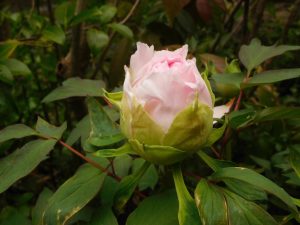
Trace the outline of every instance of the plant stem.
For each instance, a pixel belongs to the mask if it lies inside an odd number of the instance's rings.
[[[116,175],[115,175],[108,170],[108,168],[105,168],[103,167],[93,160],[85,156],[81,153],[75,149],[71,146],[70,146],[64,142],[60,140],[58,140],[58,142],[69,150],[71,151],[78,156],[96,168],[97,168],[108,175],[114,178],[118,181],[119,181],[122,179]]]

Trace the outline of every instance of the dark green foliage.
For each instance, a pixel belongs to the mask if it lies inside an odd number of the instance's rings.
[[[119,225],[266,225],[299,225],[300,189],[300,66],[299,62],[300,52],[300,1],[279,1],[171,0],[83,0],[11,1],[5,0],[0,2],[0,212],[0,225]],[[226,117],[215,121],[212,134],[199,152],[188,157],[180,165],[162,166],[154,165],[139,157],[128,143],[119,127],[120,117],[118,110],[125,73],[123,65],[129,65],[131,55],[135,50],[137,41],[153,45],[156,50],[165,49],[174,50],[187,43],[189,47],[189,58],[196,57],[198,69],[211,85],[215,96],[216,105],[231,104],[231,110]],[[105,97],[112,99],[115,106],[108,103]],[[167,148],[157,148],[159,152]]]

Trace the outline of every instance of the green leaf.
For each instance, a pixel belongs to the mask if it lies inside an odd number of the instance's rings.
[[[10,71],[14,76],[23,75],[23,76],[30,75],[31,73],[31,72],[27,65],[20,61],[12,58],[13,59],[6,59],[1,61],[1,64],[5,65]]]
[[[255,111],[252,109],[241,109],[243,110],[234,111],[229,114],[229,124],[232,128],[236,129],[242,126],[247,124],[248,122],[252,120],[255,114]]]
[[[95,80],[83,79],[75,77],[76,78],[69,78],[68,80],[64,81],[62,86],[57,88],[47,95],[42,101],[42,102],[46,103],[54,101],[71,97],[80,96],[102,96],[102,88],[104,88],[104,84],[103,82],[99,80]]]
[[[90,124],[89,116],[87,115],[78,122],[75,127],[70,133],[66,141],[67,144],[71,146],[80,138],[81,138],[81,145],[83,144],[88,137],[91,129]]]
[[[54,26],[49,26],[44,29],[42,35],[44,39],[55,42],[55,43],[60,44],[62,45],[65,41],[65,34],[61,27],[53,25]]]
[[[52,225],[60,225],[64,224],[68,221],[80,210],[96,195],[102,186],[106,174],[102,173],[99,169],[95,168],[88,164],[85,164],[79,168],[76,173],[63,184],[57,190],[48,201],[48,203],[45,209],[43,216],[43,224]]]
[[[0,45],[0,60],[5,59],[10,57],[15,50],[15,49],[22,43],[17,40],[6,40],[5,42],[1,42]]]
[[[148,197],[138,205],[138,206],[129,216],[125,225],[179,225],[177,217],[178,207],[178,202],[175,191],[171,190],[158,195]]]
[[[232,85],[236,88],[240,89],[240,85],[242,82],[245,76],[243,73],[224,73],[220,74],[214,74],[210,77],[218,84],[228,84]]]
[[[239,53],[239,57],[244,66],[247,68],[248,72],[249,72],[256,67],[262,63],[266,60],[275,56],[280,55],[286,52],[286,51],[299,50],[300,46],[279,45],[279,46],[274,45],[272,46],[265,46],[261,45],[261,41],[257,39],[252,39],[252,40],[249,45],[243,45],[240,50]]]
[[[287,69],[275,70],[271,70],[256,74],[252,77],[245,83],[242,83],[240,87],[245,88],[258,85],[267,84],[273,83],[296,78],[300,77],[300,68],[294,68],[292,69]]]
[[[226,167],[228,168],[224,168],[217,170],[212,176],[211,174],[211,179],[218,180],[225,180],[223,181],[234,179],[232,180],[237,180],[244,181],[244,182],[252,184],[258,188],[264,190],[269,193],[274,195],[283,201],[293,212],[298,213],[296,206],[293,203],[291,198],[285,191],[285,190],[275,184],[275,183],[261,175],[249,169],[240,167]]]
[[[27,215],[23,212],[25,211],[21,209],[23,208],[16,208],[9,206],[7,206],[3,208],[0,213],[0,224],[3,225],[21,225],[19,224],[26,225],[31,225],[31,221],[29,220]]]
[[[109,41],[109,37],[108,36],[105,32],[97,30],[92,28],[87,31],[87,42],[89,46],[89,48],[94,52],[92,53],[96,54],[103,48],[107,45]]]
[[[29,173],[42,161],[47,158],[47,154],[52,150],[56,142],[55,140],[35,140],[37,141],[32,141],[24,145],[22,148],[15,151],[6,157],[0,160],[0,193],[4,192],[7,189],[15,182]]]
[[[67,26],[69,22],[74,14],[75,9],[75,5],[74,2],[64,2],[60,4],[55,8],[54,14],[56,22],[61,24],[65,26]]]
[[[130,156],[126,154],[123,155],[119,156],[118,156],[113,159],[114,168],[115,172],[116,175],[120,177],[124,177],[128,175],[129,173],[129,171],[132,166],[133,158]],[[132,171],[133,173],[136,171]]]
[[[150,165],[150,163],[149,162],[145,162],[141,168],[133,174],[125,177],[125,178],[122,179],[119,185],[114,198],[114,202],[115,208],[119,211],[121,211],[133,193],[138,184],[138,183],[144,174],[147,170]]]
[[[176,165],[173,169],[172,171],[178,199],[179,203],[178,217],[179,223],[181,225],[200,225],[202,224],[200,219],[196,205],[194,200],[189,193],[184,183],[184,182],[180,166]]]
[[[244,198],[251,201],[262,200],[267,200],[267,193],[262,190],[257,188],[252,184],[247,183],[243,181],[237,180],[227,180],[225,181],[224,181],[226,185],[230,190]]]
[[[117,12],[117,8],[111,5],[107,4],[100,7],[101,8],[97,7],[82,11],[82,12],[74,17],[73,18],[70,23],[73,25],[87,21],[99,22],[103,24],[110,22],[116,14]]]
[[[208,137],[207,142],[204,144],[207,146],[211,146],[222,137],[225,131],[227,124],[227,120],[228,122],[227,118],[224,123],[223,123],[221,127],[217,128],[213,128],[212,131]]]
[[[102,107],[97,101],[96,99],[92,98],[88,98],[87,102],[91,127],[91,132],[88,141],[91,144],[98,147],[101,146],[106,146],[111,145],[115,143],[117,143],[124,139],[124,137],[121,133],[116,123],[113,122],[105,112]]]
[[[131,39],[133,39],[133,35],[134,36],[132,31],[128,26],[121,24],[115,23],[111,23],[113,24],[109,24],[109,27],[114,31],[115,31],[125,37]]]
[[[299,178],[300,176],[300,145],[292,145],[294,146],[290,146],[289,149],[290,154],[289,155],[289,160],[292,167],[295,171]]]
[[[140,191],[142,191],[148,188],[154,189],[154,188],[158,181],[159,177],[158,173],[154,165],[152,163],[139,182],[138,186]],[[132,169],[133,173],[134,173],[139,170],[145,161],[145,160],[141,158],[138,158],[133,161]]]
[[[54,126],[50,124],[46,121],[39,117],[38,118],[36,126],[36,131],[38,131],[42,136],[51,137],[56,139],[60,139],[65,130],[66,130],[67,126],[66,122],[65,122],[59,127]]]
[[[11,84],[14,79],[14,78],[11,72],[7,66],[3,65],[0,64],[0,81],[2,81]]]
[[[253,202],[249,201],[248,201],[237,195],[227,190],[223,189],[224,196],[225,196],[228,209],[229,213],[229,221],[232,221],[232,225],[241,225],[239,224],[248,225],[278,225],[278,224],[270,214],[269,214],[262,208]]]
[[[113,104],[119,108],[121,107],[120,104],[121,106],[122,95],[123,97],[123,92],[111,92],[113,93],[108,92],[105,90],[103,90],[104,97],[112,104]]]
[[[277,120],[294,119],[300,118],[300,107],[291,107],[280,106],[276,107],[269,107],[265,109],[258,111],[248,110],[244,110],[233,112],[229,115],[230,121],[230,125],[234,128],[242,128],[242,127],[261,122],[264,122]]]
[[[199,182],[195,191],[195,197],[197,205],[203,224],[212,225],[241,225],[239,224],[248,225],[263,225],[268,224],[277,225],[277,222],[265,211],[260,207],[254,203],[246,200],[239,196],[225,189],[220,188],[213,184],[208,182],[204,179],[200,179],[202,180]]]
[[[235,163],[234,163],[230,161],[221,160],[217,160],[209,156],[202,150],[201,150],[196,153],[201,157],[201,158],[213,171],[217,171],[222,168],[231,167],[235,166]]]
[[[118,225],[118,222],[114,214],[110,208],[106,206],[103,206],[98,209],[95,210],[95,213],[93,217],[89,223],[87,224],[92,225]]]
[[[257,188],[253,185],[239,180],[224,180],[224,182],[229,189],[238,194],[246,199],[251,200],[265,200],[266,198],[266,194],[264,191]],[[230,161],[220,160],[215,159],[209,156],[204,152],[199,150],[198,154],[201,158],[212,170],[217,171],[223,168],[236,166],[236,164]]]
[[[225,199],[222,193],[217,190],[216,189],[213,185],[209,184],[206,179],[201,179],[201,180],[198,184],[195,190],[195,199],[198,210],[202,223],[202,224],[209,225],[228,225],[229,220],[228,215]]]
[[[41,192],[35,205],[32,211],[32,225],[41,225],[42,223],[42,221],[43,213],[50,197],[51,197],[53,193],[50,189],[46,188],[44,188],[42,192]]]
[[[94,156],[101,157],[115,157],[120,156],[126,154],[136,154],[132,149],[130,145],[127,143],[116,149],[102,149],[97,151],[93,153]]]
[[[25,125],[21,124],[14,124],[16,125],[12,125],[5,128],[0,131],[0,143],[12,139],[16,139],[25,137],[34,135],[38,135],[38,133],[36,131],[29,127]]]

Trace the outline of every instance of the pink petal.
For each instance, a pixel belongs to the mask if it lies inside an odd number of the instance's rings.
[[[148,45],[140,42],[138,42],[137,45],[137,49],[135,53],[131,56],[130,63],[130,68],[132,71],[134,77],[141,75],[137,72],[143,67],[150,61],[154,54],[154,47],[152,46],[149,47]]]

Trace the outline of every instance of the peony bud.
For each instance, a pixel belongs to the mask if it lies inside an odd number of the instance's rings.
[[[188,51],[187,45],[175,51],[154,51],[154,48],[142,43],[137,43],[137,51],[131,56],[129,68],[125,67],[126,72],[122,99],[119,105],[121,113],[121,128],[135,152],[148,161],[159,164],[170,164],[181,160],[185,157],[197,151],[206,144],[213,128],[213,105],[214,98],[209,85],[201,76],[197,68],[195,59],[186,59]],[[228,111],[228,107],[218,108],[219,111],[214,113],[219,117],[224,115],[224,112]]]

